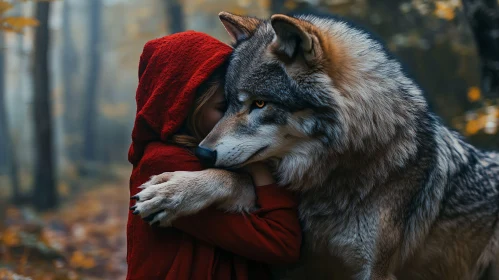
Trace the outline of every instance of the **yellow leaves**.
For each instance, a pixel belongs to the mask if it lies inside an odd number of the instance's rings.
[[[0,31],[22,33],[22,29],[26,27],[34,27],[39,25],[38,20],[28,17],[17,16],[13,16],[5,17],[4,14],[8,11],[13,8],[12,4],[8,2],[0,0]]]
[[[234,14],[243,16],[247,14],[247,10],[242,7],[235,7],[233,8],[228,10],[229,12]]]
[[[264,9],[269,9],[271,5],[270,0],[259,0],[258,2],[260,6]]]
[[[13,273],[5,268],[0,268],[0,279],[9,279],[13,278]]]
[[[4,31],[20,33],[22,33],[22,29],[26,27],[35,27],[39,25],[39,21],[33,18],[23,17],[7,17],[5,18],[0,19],[0,29]]]
[[[296,8],[297,7],[297,3],[295,1],[291,0],[287,0],[286,2],[285,0],[284,7],[288,10],[292,10]]]
[[[13,228],[8,228],[1,234],[0,239],[2,243],[9,247],[11,247],[19,245],[21,240],[17,232],[18,231]]]
[[[484,108],[482,108],[473,112],[468,112],[466,116],[464,121],[465,123],[464,127],[463,132],[466,136],[470,136],[476,134],[481,131],[487,134],[493,134],[497,133],[499,121],[499,109],[495,106],[487,106]]]
[[[473,135],[477,133],[481,128],[480,126],[480,122],[477,118],[476,120],[472,120],[468,121],[468,122],[465,127],[465,131],[466,135]]]
[[[481,97],[481,92],[479,88],[475,86],[468,88],[467,97],[470,102],[474,102],[478,101]]]
[[[82,252],[78,251],[75,251],[71,257],[70,261],[70,265],[75,268],[80,268],[89,269],[95,267],[95,261],[92,257],[88,256],[85,256]]]
[[[455,15],[454,7],[451,3],[444,1],[436,1],[435,4],[434,16],[447,20],[451,20],[454,19]]]
[[[24,27],[33,26],[38,26],[39,24],[38,20],[34,19],[35,18],[21,17],[7,17],[2,20],[2,22],[9,25],[14,28],[20,29]]]
[[[11,9],[14,7],[12,4],[4,1],[0,1],[0,14],[2,14]]]
[[[21,280],[36,279],[125,279],[126,271],[125,257],[126,253],[126,238],[125,231],[129,205],[130,201],[127,189],[129,175],[131,170],[129,166],[115,165],[105,165],[113,175],[114,180],[103,183],[100,179],[78,177],[81,188],[77,195],[71,195],[64,199],[62,207],[56,211],[52,211],[39,215],[30,211],[26,208],[19,208],[0,204],[0,221],[7,221],[5,229],[0,229],[0,279],[17,279]],[[32,278],[21,278],[13,274],[28,275]],[[2,266],[9,267],[8,271],[2,270]]]
[[[481,131],[487,134],[496,134],[498,130],[499,120],[499,107],[490,103],[491,102],[485,102],[485,107],[478,110],[474,112],[468,113],[465,118],[466,124],[465,123],[464,133],[469,136],[469,135],[473,135]],[[476,102],[482,99],[481,91],[478,87],[474,86],[468,89],[467,95],[469,102]]]

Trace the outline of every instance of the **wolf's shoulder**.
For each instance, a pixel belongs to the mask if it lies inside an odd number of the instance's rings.
[[[487,151],[489,152],[485,152],[485,153],[489,160],[496,163],[496,165],[499,165],[499,152],[495,152]]]
[[[444,204],[446,206],[446,212],[452,213],[469,214],[478,212],[480,210],[495,211],[499,211],[499,175],[499,157],[497,153],[491,152],[483,152],[476,149],[472,149],[468,150],[467,161],[463,161],[461,166],[454,174],[450,174],[450,178],[445,197]]]
[[[494,180],[496,183],[496,188],[499,193],[499,152],[485,152],[483,158],[484,156],[483,162],[482,164],[487,172],[493,181]]]

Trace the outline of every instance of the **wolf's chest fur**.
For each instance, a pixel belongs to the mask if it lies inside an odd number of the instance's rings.
[[[400,176],[397,180],[388,178],[384,186],[374,186],[370,194],[359,199],[353,191],[357,185],[338,185],[333,181],[324,183],[328,186],[325,193],[320,194],[320,189],[303,194],[300,206],[300,213],[306,237],[304,251],[309,252],[322,252],[326,249],[330,256],[336,256],[349,265],[349,268],[364,277],[371,277],[363,270],[379,261],[375,258],[386,240],[398,240],[389,256],[385,256],[388,264],[400,279],[441,279],[442,275],[454,275],[455,279],[473,279],[478,276],[491,258],[496,254],[499,230],[496,223],[499,216],[499,162],[497,154],[480,152],[457,138],[442,126],[435,135],[436,152],[432,155],[425,154],[406,170],[407,175]],[[424,159],[433,156],[433,160]],[[341,191],[330,191],[335,188]]]
[[[337,252],[349,254],[359,250],[363,247],[373,245],[366,242],[371,237],[365,236],[374,230],[373,226],[378,223],[382,215],[377,207],[369,204],[359,205],[355,202],[348,202],[338,205],[335,200],[327,196],[323,196],[321,200],[314,193],[313,197],[302,196],[300,207],[299,206],[300,217],[303,222],[303,229],[306,233],[310,233],[305,244],[315,250],[319,248],[327,248],[333,255]]]

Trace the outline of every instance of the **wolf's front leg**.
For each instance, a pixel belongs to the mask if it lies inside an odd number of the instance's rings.
[[[202,209],[215,204],[226,210],[233,211],[251,211],[254,207],[256,198],[252,182],[249,175],[236,173],[219,169],[205,169],[207,170],[193,172],[187,171],[166,172],[153,177],[147,182],[141,186],[143,190],[133,197],[138,201],[132,208],[134,214],[138,214],[145,220],[151,224],[159,222],[160,226],[169,226],[173,220],[179,217],[195,213]]]

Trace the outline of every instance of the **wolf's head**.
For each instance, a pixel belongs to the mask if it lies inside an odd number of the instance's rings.
[[[215,166],[227,168],[237,168],[252,162],[273,158],[279,159],[282,183],[287,183],[299,177],[319,182],[322,178],[307,178],[307,171],[311,168],[334,168],[339,165],[345,167],[359,164],[359,158],[366,160],[382,154],[399,164],[416,150],[413,139],[416,133],[414,123],[418,112],[426,110],[426,104],[418,88],[402,73],[400,64],[389,57],[380,44],[370,38],[368,34],[338,20],[308,16],[293,17],[282,15],[274,15],[267,21],[221,12],[220,18],[226,29],[235,41],[235,49],[228,67],[226,79],[226,95],[228,102],[228,110],[223,118],[199,146],[216,155]],[[396,149],[386,150],[387,143],[395,141],[400,142]]]

